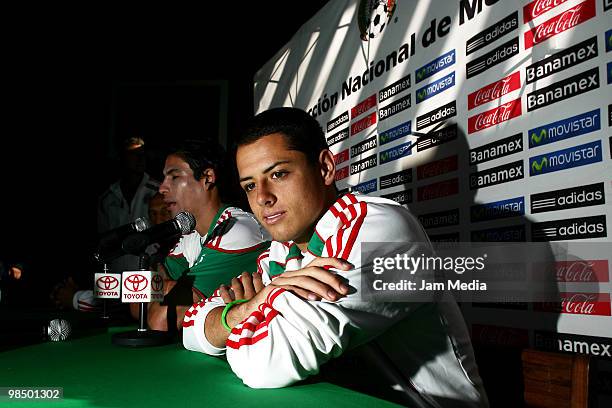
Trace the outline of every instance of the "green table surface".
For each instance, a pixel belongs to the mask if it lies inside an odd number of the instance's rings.
[[[56,343],[49,342],[7,351],[0,353],[0,387],[63,387],[63,399],[58,401],[20,401],[0,399],[0,406],[17,407],[40,407],[44,406],[65,407],[205,407],[211,404],[218,408],[243,407],[282,406],[287,408],[302,407],[391,407],[395,404],[325,382],[299,384],[281,389],[249,389],[237,378],[224,360],[185,350],[181,344],[146,348],[130,348],[111,345],[111,332],[128,330],[113,328],[107,333]]]

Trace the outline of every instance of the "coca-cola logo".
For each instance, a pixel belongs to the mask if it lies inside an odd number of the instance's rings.
[[[335,180],[338,181],[348,177],[349,173],[349,166],[346,166],[346,167],[339,169],[336,170]]]
[[[118,279],[112,276],[102,276],[96,280],[96,285],[99,289],[109,291],[107,290],[112,290],[116,288],[119,284],[119,283]]]
[[[475,343],[483,345],[496,345],[510,347],[522,347],[527,346],[529,342],[527,330],[521,329],[495,326],[483,325],[478,325],[474,324],[472,328],[472,338]]]
[[[566,2],[568,0],[536,0],[523,7],[524,21],[526,23],[534,19],[552,9]]]
[[[561,15],[559,19],[548,24],[543,24],[537,27],[534,35],[533,42],[537,44],[541,42],[549,37],[564,31],[577,25],[580,17],[580,11],[582,7],[581,4],[574,9],[568,10]]]
[[[569,314],[596,315],[607,316],[611,316],[610,297],[610,293],[595,293],[574,292],[570,293],[560,293],[560,303],[549,302],[536,304],[535,310]]]
[[[428,178],[454,171],[458,169],[458,155],[447,157],[439,160],[422,165],[417,167],[417,179],[422,180],[420,179]]]
[[[478,106],[495,100],[515,90],[520,88],[520,72],[516,72],[494,83],[488,85],[468,95],[468,110],[472,109]]]
[[[417,201],[424,201],[444,197],[458,193],[458,178],[453,179],[439,182],[431,184],[424,186],[418,187],[417,192]]]
[[[348,160],[349,160],[349,151],[350,150],[346,149],[333,156],[334,157],[335,163],[338,164],[342,163]]]
[[[597,294],[573,293],[575,294],[569,294],[565,297],[562,298],[562,305],[561,303],[562,312],[566,313],[575,314],[593,314],[593,313],[597,299]]]
[[[134,274],[129,276],[124,281],[124,286],[126,290],[134,292],[139,292],[145,290],[148,285],[148,279],[144,275],[138,274]]]
[[[354,119],[360,115],[366,112],[377,104],[376,94],[371,95],[371,96],[357,104],[355,107],[351,108],[351,119]]]
[[[480,90],[476,93],[475,100],[475,104],[479,105],[484,103],[498,98],[504,95],[509,92],[510,84],[510,78],[506,77],[500,81],[495,83],[493,87],[484,90]]]
[[[151,284],[152,290],[160,292],[163,288],[163,279],[160,274],[155,274],[152,278]]]
[[[550,19],[525,33],[525,48],[527,49],[575,26],[595,16],[595,0],[587,0],[553,18]]]
[[[484,112],[468,119],[468,133],[473,133],[509,120],[522,114],[520,98],[517,99],[504,104],[498,107]]]
[[[574,261],[555,262],[555,274],[558,282],[608,282],[608,264],[607,260],[578,260]]]

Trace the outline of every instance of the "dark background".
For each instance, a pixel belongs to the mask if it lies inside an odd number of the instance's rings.
[[[12,262],[23,262],[32,287],[32,303],[45,303],[48,287],[68,275],[80,275],[94,273],[98,267],[90,256],[97,242],[96,221],[96,201],[99,194],[118,177],[114,142],[126,136],[142,136],[150,148],[148,168],[152,176],[159,177],[163,160],[163,148],[171,141],[219,133],[219,95],[224,86],[227,91],[227,136],[229,143],[242,124],[253,113],[252,79],[256,71],[274,55],[327,1],[204,3],[203,9],[168,10],[164,8],[135,10],[93,8],[54,8],[8,12],[5,17],[13,22],[8,26],[3,55],[5,74],[3,85],[4,114],[0,148],[2,191],[0,222],[0,260],[6,265]]]

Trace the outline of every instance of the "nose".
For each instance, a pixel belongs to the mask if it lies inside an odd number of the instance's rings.
[[[258,187],[256,191],[257,195],[256,198],[257,204],[263,207],[270,207],[274,205],[277,200],[273,192],[268,183],[264,181]]]
[[[158,190],[160,194],[161,194],[164,196],[169,193],[169,188],[167,182],[167,178],[165,178],[163,182],[160,185]]]

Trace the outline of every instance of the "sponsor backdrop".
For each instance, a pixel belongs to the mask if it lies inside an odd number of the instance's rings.
[[[462,305],[471,325],[475,344],[526,346],[569,352],[584,352],[610,361],[612,340],[610,220],[612,216],[612,2],[608,0],[525,0],[383,1],[332,0],[296,33],[292,40],[271,59],[255,76],[255,105],[258,112],[274,106],[296,106],[306,110],[320,122],[337,161],[337,188],[387,197],[407,206],[419,217],[433,241],[549,241],[552,254],[569,253],[575,260],[560,259],[556,264],[560,306],[541,304],[480,304]]]

